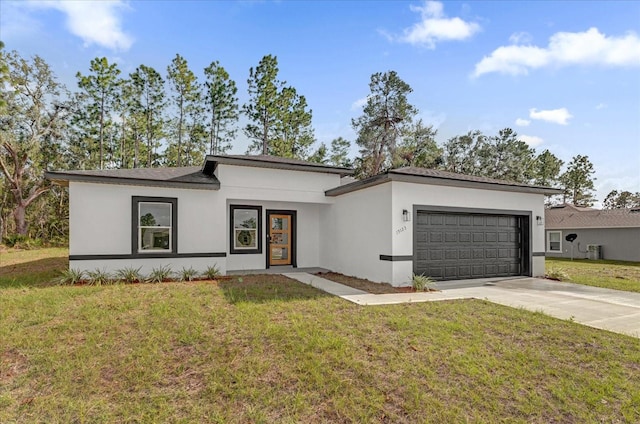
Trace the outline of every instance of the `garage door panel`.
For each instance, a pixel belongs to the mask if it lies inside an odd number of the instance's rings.
[[[417,211],[415,232],[416,248],[416,261],[414,265],[416,273],[430,276],[436,280],[459,279],[520,275],[522,271],[521,260],[521,249],[520,218],[512,216]]]
[[[429,235],[429,242],[434,243],[439,243],[443,241],[443,234],[440,232],[430,232]]]

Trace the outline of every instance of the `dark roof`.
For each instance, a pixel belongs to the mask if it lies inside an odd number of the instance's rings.
[[[550,208],[545,211],[545,225],[546,229],[574,229],[597,228],[640,228],[640,210],[628,209],[620,209],[602,210],[578,207],[571,205],[563,205]]]
[[[61,171],[47,171],[44,177],[60,185],[67,186],[69,181],[73,181],[130,185],[154,186],[163,187],[218,190],[221,185],[215,176],[203,174],[201,167],[165,167],[160,168],[113,169],[105,170],[83,170]]]
[[[329,190],[324,193],[329,196],[336,196],[390,181],[396,181],[437,185],[463,187],[504,191],[525,192],[545,194],[561,194],[562,190],[546,187],[536,186],[503,180],[461,174],[433,169],[414,167],[406,167],[404,168],[394,169],[390,170],[385,173]]]
[[[314,172],[337,174],[341,176],[352,175],[355,170],[348,168],[331,166],[322,164],[295,159],[266,155],[207,155],[203,171],[206,174],[212,174],[217,164],[224,164],[255,167]]]

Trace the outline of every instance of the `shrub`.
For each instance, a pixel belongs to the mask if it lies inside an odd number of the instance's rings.
[[[3,238],[3,243],[8,247],[14,247],[18,244],[27,241],[28,239],[26,236],[18,234],[12,234],[14,235],[10,235]]]
[[[161,266],[158,268],[152,268],[151,272],[147,278],[147,281],[153,283],[160,283],[170,278],[173,274],[172,269],[168,266]]]
[[[2,242],[8,247],[19,249],[27,250],[36,249],[40,248],[44,246],[42,239],[32,239],[27,236],[16,234],[5,237]]]
[[[97,269],[93,271],[88,271],[87,274],[89,279],[88,283],[91,285],[96,285],[98,286],[112,282],[111,281],[111,275],[105,270]]]
[[[561,268],[550,268],[546,275],[546,278],[559,281],[568,281],[570,280],[570,276]]]
[[[431,290],[435,281],[429,276],[413,274],[412,277],[412,287],[417,291],[427,291]]]
[[[180,272],[180,277],[181,281],[193,281],[197,275],[197,273],[192,267],[186,268],[183,267],[181,271]]]
[[[116,278],[127,283],[134,283],[142,280],[142,276],[140,273],[141,267],[137,268],[130,267],[126,267],[122,269],[118,269],[115,273]]]
[[[74,285],[80,283],[83,279],[85,275],[84,271],[79,270],[70,268],[61,272],[61,274],[57,281],[58,284],[63,285]]]
[[[203,275],[208,279],[213,280],[219,277],[220,277],[221,273],[218,267],[214,264],[215,265],[207,267]]]

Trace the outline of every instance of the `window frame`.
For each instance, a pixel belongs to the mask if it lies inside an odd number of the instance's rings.
[[[546,245],[546,251],[549,253],[561,253],[563,252],[562,247],[562,231],[560,230],[549,230],[548,232],[547,230]],[[555,250],[551,248],[551,234],[559,234],[559,249]]]
[[[169,255],[173,256],[177,255],[178,249],[178,215],[177,198],[140,196],[132,196],[132,200],[131,249],[131,255],[135,257],[148,257],[161,256],[165,257]],[[140,250],[141,227],[139,221],[140,204],[144,203],[165,204],[170,205],[171,211],[171,221],[169,229],[170,245],[170,249],[154,250]],[[167,228],[165,225],[161,228]]]
[[[230,254],[262,254],[262,206],[250,205],[229,205],[229,248]],[[256,230],[257,248],[239,248],[235,247],[235,225],[234,216],[236,210],[251,210],[256,211],[257,217],[257,226]]]

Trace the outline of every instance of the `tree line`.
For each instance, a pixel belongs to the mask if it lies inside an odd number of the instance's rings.
[[[280,78],[277,56],[267,55],[248,71],[248,102],[239,105],[236,83],[217,60],[203,70],[204,79],[199,80],[184,57],[177,54],[163,73],[143,64],[125,77],[116,64],[103,57],[91,60],[87,73],[76,73],[77,87],[73,92],[59,82],[50,66],[39,56],[24,58],[17,51],[6,52],[0,43],[0,235],[5,239],[14,235],[47,240],[65,239],[68,235],[68,199],[66,191],[45,181],[43,175],[45,169],[103,169],[201,165],[205,154],[224,154],[230,150],[238,135],[239,119],[242,113],[247,122],[242,131],[250,141],[247,152],[306,160],[314,162],[355,168],[357,177],[364,178],[395,168],[409,166],[436,168],[449,171],[532,184],[565,188],[562,201],[583,206],[593,205],[594,167],[586,156],[577,155],[563,170],[564,162],[547,150],[537,154],[508,127],[491,136],[475,131],[453,137],[440,145],[435,141],[436,129],[417,118],[420,111],[407,100],[412,88],[393,71],[372,74],[369,86],[370,92],[361,115],[351,121],[360,155],[350,159],[351,142],[339,136],[328,145],[317,143],[312,125],[312,112],[304,96]],[[605,207],[639,206],[640,194],[612,191],[605,201]]]

